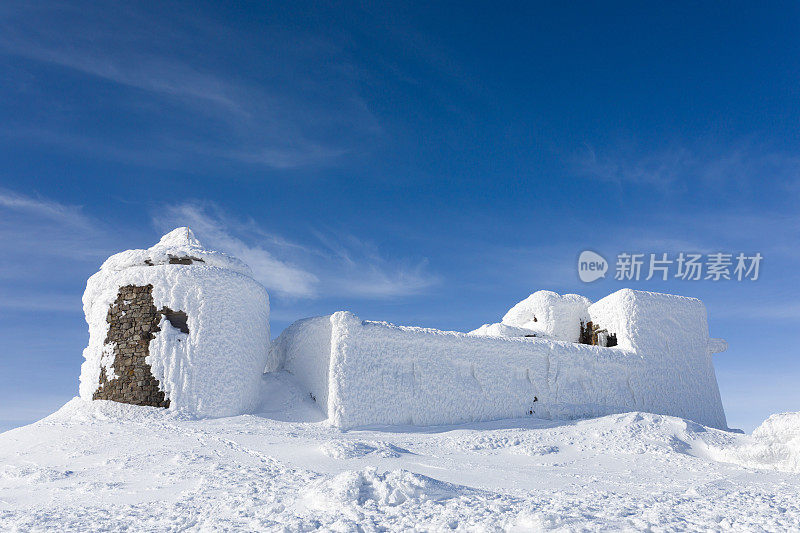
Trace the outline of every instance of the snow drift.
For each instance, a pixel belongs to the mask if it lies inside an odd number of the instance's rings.
[[[747,467],[766,468],[788,471],[800,472],[800,412],[790,412],[772,415],[753,431],[752,435],[744,438],[737,445],[713,448],[709,454],[713,459],[732,463]]]
[[[167,308],[185,313],[188,333],[175,328],[168,320],[162,319],[155,337],[149,344],[149,355],[146,360],[161,389],[169,400],[169,409],[205,416],[229,416],[248,412],[258,404],[262,373],[267,359],[269,340],[269,301],[265,289],[252,279],[250,269],[239,260],[204,248],[188,228],[179,228],[164,236],[158,244],[147,250],[132,250],[113,255],[88,281],[83,303],[90,334],[89,344],[85,350],[80,379],[80,396],[90,400],[98,389],[102,370],[111,382],[118,378],[114,368],[113,347],[106,343],[109,326],[109,310],[122,286],[152,286],[152,296],[155,309]]]
[[[542,338],[480,336],[360,320],[349,311],[303,320],[286,329],[273,345],[269,369],[285,369],[292,373],[328,415],[330,423],[342,428],[381,424],[435,425],[513,417],[572,418],[635,411],[645,411],[687,418],[712,427],[727,427],[711,358],[719,343],[709,339],[704,305],[697,299],[624,289],[586,307],[585,299],[547,294],[515,307],[510,326],[528,329],[542,320],[550,337],[571,337],[576,333],[564,317],[588,318],[617,334],[619,346],[608,348]],[[557,309],[548,309],[547,302],[554,302]]]
[[[346,471],[332,478],[314,483],[303,491],[308,507],[335,512],[345,506],[354,504],[361,506],[370,503],[391,507],[403,504],[411,504],[427,501],[440,501],[460,497],[466,494],[481,494],[473,489],[444,482],[422,475],[400,469],[380,474],[375,467],[369,467],[361,471]]]

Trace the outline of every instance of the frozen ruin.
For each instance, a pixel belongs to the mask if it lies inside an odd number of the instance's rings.
[[[490,325],[469,334],[364,321],[346,311],[299,321],[285,330],[272,346],[270,369],[289,370],[328,415],[331,424],[344,428],[374,425],[436,425],[514,417],[571,418],[640,411],[684,417],[712,427],[727,428],[711,355],[724,349],[724,341],[709,338],[704,305],[698,299],[624,289],[591,304],[583,297],[541,291],[515,306],[499,325]],[[578,344],[581,320],[590,320],[616,335],[618,346],[607,347]]]
[[[239,260],[204,248],[188,228],[179,228],[165,235],[157,245],[145,250],[132,250],[113,255],[88,282],[83,304],[91,335],[81,372],[80,397],[167,408],[204,416],[228,416],[251,412],[258,404],[263,371],[288,371],[327,414],[331,424],[343,428],[377,425],[437,425],[515,417],[572,418],[641,411],[684,417],[712,427],[727,428],[711,356],[725,349],[725,341],[709,338],[705,307],[698,299],[624,289],[593,303],[579,295],[538,291],[511,308],[501,321],[464,333],[364,321],[347,311],[301,320],[290,326],[269,346],[269,300],[265,289],[252,279],[249,268]]]
[[[80,396],[86,400],[99,399],[173,409],[204,416],[229,416],[249,412],[258,404],[262,370],[266,363],[269,341],[269,301],[265,289],[252,279],[249,267],[235,258],[205,249],[188,228],[182,227],[164,235],[158,244],[146,250],[129,250],[110,257],[88,281],[83,303],[90,334],[80,378]]]

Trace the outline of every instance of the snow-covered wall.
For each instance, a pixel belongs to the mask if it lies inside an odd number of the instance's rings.
[[[699,300],[660,294],[622,290],[589,307],[590,318],[619,336],[620,346],[607,348],[539,338],[479,336],[360,320],[348,311],[304,321],[285,330],[273,346],[273,368],[283,368],[295,374],[326,411],[332,424],[344,428],[381,424],[435,425],[513,417],[575,418],[638,410],[689,418],[706,425],[724,428],[726,423],[713,370],[704,306]]]
[[[152,285],[152,297],[155,308],[186,312],[188,333],[181,332],[164,319],[159,324],[160,329],[149,343],[149,355],[145,360],[169,401],[169,408],[206,416],[228,416],[249,412],[258,405],[262,371],[266,365],[269,343],[269,301],[265,289],[250,276],[248,267],[234,258],[203,249],[188,228],[178,228],[163,237],[159,244],[147,250],[132,250],[113,256],[88,281],[83,303],[90,334],[89,344],[85,350],[80,379],[80,396],[90,401],[98,388],[102,368],[111,380],[115,374],[115,358],[126,354],[115,354],[116,346],[107,344],[109,307],[116,301],[120,287]]]
[[[285,368],[295,375],[300,386],[311,393],[314,399],[325,411],[328,407],[328,382],[331,350],[332,330],[330,316],[309,318],[297,321],[288,327],[279,338],[275,340],[271,346],[267,372]]]
[[[681,416],[715,427],[726,428],[726,422],[712,360],[712,352],[718,351],[718,340],[709,338],[706,308],[699,299],[650,292],[622,289],[589,306],[589,312],[592,322],[616,334],[619,348],[631,350],[644,360],[653,376],[664,376],[662,387],[650,387],[654,380],[648,373],[631,377],[629,386],[636,394],[636,404],[648,406],[647,411]]]

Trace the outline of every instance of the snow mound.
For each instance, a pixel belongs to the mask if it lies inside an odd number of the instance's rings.
[[[170,264],[170,260],[188,260],[237,272],[246,276],[252,277],[252,271],[245,263],[238,259],[221,252],[205,249],[189,227],[179,227],[164,235],[156,245],[147,249],[137,249],[124,251],[111,256],[101,265],[101,270],[110,271],[116,271],[135,266],[149,266]]]
[[[760,439],[776,442],[790,446],[795,447],[800,451],[800,412],[790,412],[772,415],[766,420],[753,432],[753,436]]]
[[[508,450],[518,454],[533,456],[542,456],[557,453],[561,450],[557,445],[538,442],[533,442],[523,434],[515,432],[511,432],[508,434],[497,434],[493,433],[485,434],[479,434],[472,438],[460,442],[459,446],[463,449],[473,452],[486,452],[490,453],[502,450]]]
[[[190,420],[196,419],[188,413],[169,410],[161,408],[135,405],[105,400],[85,400],[79,397],[75,397],[55,412],[36,423],[42,425],[61,425],[66,424],[103,422],[108,421],[126,423],[134,423],[157,424],[167,421]]]
[[[440,481],[430,477],[400,469],[381,474],[373,466],[360,471],[347,471],[328,479],[315,483],[304,492],[305,501],[309,507],[321,510],[335,510],[345,506],[355,505],[362,506],[387,506],[391,507],[407,504],[415,504],[428,501],[438,502],[475,492],[473,489]]]
[[[545,336],[560,340],[571,342],[577,342],[579,338],[581,320],[587,321],[589,316],[588,309],[591,304],[590,300],[582,296],[575,294],[560,295],[552,291],[541,290],[534,293],[511,308],[502,319],[502,324],[535,331]]]
[[[513,428],[490,431],[477,431],[472,434],[451,439],[448,444],[454,448],[482,454],[494,454],[505,451],[532,457],[555,456],[561,454],[579,454],[589,456],[607,454],[618,456],[643,455],[667,459],[677,454],[695,457],[710,458],[709,449],[729,447],[738,442],[739,436],[730,432],[709,428],[682,418],[643,412],[630,412],[597,418],[565,422],[533,421],[535,430],[524,428]]]
[[[744,437],[738,446],[713,448],[710,455],[715,459],[749,467],[772,469],[793,472],[800,472],[800,412],[791,412],[772,415],[766,420],[748,437]]]
[[[606,449],[612,449],[618,453],[626,453],[670,456],[676,453],[694,456],[703,455],[708,431],[714,431],[715,435],[709,435],[712,441],[727,440],[728,433],[718,430],[711,430],[692,421],[676,417],[640,412],[632,412],[607,417],[598,424],[592,424],[588,421],[581,421],[576,425],[576,429],[585,428],[590,439],[602,443]],[[584,443],[578,447],[586,451]]]
[[[331,440],[324,443],[320,446],[320,450],[326,455],[334,459],[347,459],[363,457],[368,455],[372,455],[384,458],[398,458],[402,455],[412,453],[408,450],[383,441],[357,441]]]
[[[33,464],[31,465],[0,465],[0,479],[16,481],[21,481],[27,483],[48,483],[66,479],[75,473],[70,470],[57,469]]]

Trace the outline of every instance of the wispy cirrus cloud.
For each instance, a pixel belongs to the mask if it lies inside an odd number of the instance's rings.
[[[214,160],[277,169],[335,164],[344,155],[356,151],[358,145],[381,129],[358,91],[358,76],[347,55],[331,43],[310,36],[301,43],[283,36],[277,27],[263,33],[260,41],[241,44],[259,52],[245,57],[234,53],[240,34],[217,21],[201,20],[188,13],[181,17],[167,10],[158,14],[139,12],[134,4],[108,4],[102,7],[48,3],[36,5],[12,2],[0,7],[0,53],[39,67],[64,71],[82,78],[55,107],[19,124],[6,123],[6,137],[15,142],[40,143],[58,148],[152,166],[184,166]],[[105,116],[147,125],[108,135],[84,124],[91,116]],[[102,99],[66,97],[69,92],[106,90],[109,83],[118,95],[106,104]],[[36,90],[36,81],[16,87],[17,95]],[[80,128],[73,124],[81,116]]]
[[[88,217],[83,214],[80,207],[67,205],[46,199],[22,195],[8,190],[0,189],[0,208],[12,212],[27,213],[40,219],[44,219],[61,224],[65,224],[69,226],[87,228],[92,227]]]
[[[315,232],[318,242],[333,255],[316,252],[333,265],[338,275],[330,279],[330,291],[334,294],[345,294],[365,298],[382,298],[406,296],[420,293],[439,283],[439,278],[428,271],[428,261],[424,258],[414,262],[407,260],[392,262],[385,258],[374,244],[361,240],[351,234],[342,234]]]
[[[296,242],[266,229],[253,219],[233,217],[213,204],[188,202],[158,207],[152,223],[158,231],[165,232],[181,225],[190,225],[207,246],[233,254],[250,265],[256,278],[266,286],[271,294],[290,299],[314,299],[344,296],[369,300],[406,297],[421,293],[437,285],[440,279],[430,271],[426,258],[391,260],[382,255],[377,247],[352,235],[316,231],[307,242]],[[0,310],[80,312],[80,295],[87,279],[110,254],[135,246],[145,238],[103,223],[84,212],[82,207],[0,189],[0,249],[4,250],[4,263],[0,278],[4,282],[0,297]]]
[[[193,100],[198,104],[214,105],[236,113],[247,115],[236,95],[239,91],[235,85],[213,75],[199,71],[177,60],[137,53],[110,54],[104,49],[89,46],[90,41],[73,37],[72,41],[66,43],[49,42],[54,36],[48,39],[46,35],[30,36],[6,26],[0,45],[6,53],[70,69],[116,83],[168,96]]]
[[[82,261],[90,260],[102,252],[106,243],[103,234],[102,224],[86,215],[80,206],[59,203],[46,198],[23,195],[0,187],[0,247],[6,251],[7,267],[19,262],[19,270],[12,268],[4,269],[6,275],[15,276],[36,268],[37,262],[30,262],[31,256],[40,257],[54,257]]]
[[[154,219],[154,224],[162,231],[167,231],[173,227],[185,225],[191,227],[207,246],[219,249],[238,257],[250,266],[256,278],[270,290],[279,294],[296,297],[310,297],[315,295],[319,277],[295,263],[282,252],[294,250],[294,246],[276,236],[272,236],[263,244],[259,244],[255,238],[250,245],[233,233],[244,234],[253,232],[255,224],[252,220],[243,223],[235,221],[214,207],[205,208],[200,204],[178,204],[159,208],[159,213]],[[256,227],[263,238],[265,233]],[[284,260],[277,257],[283,256]]]
[[[439,281],[438,277],[429,272],[427,259],[391,261],[381,255],[377,247],[352,235],[339,235],[329,232],[314,232],[316,240],[308,243],[293,242],[266,230],[251,219],[242,221],[231,217],[211,203],[184,203],[159,207],[153,223],[162,231],[181,225],[189,225],[207,245],[236,255],[250,265],[255,275],[272,293],[291,298],[311,298],[339,296],[373,299],[410,296],[435,286]]]
[[[772,149],[745,140],[723,149],[717,149],[707,146],[670,146],[656,150],[642,150],[630,145],[603,150],[588,146],[572,160],[574,171],[580,176],[614,183],[621,186],[634,184],[651,186],[663,190],[685,189],[692,184],[721,187],[753,183],[754,178],[800,185],[800,156]]]
[[[104,225],[86,215],[81,207],[57,202],[46,198],[24,195],[5,189],[0,189],[0,248],[3,252],[3,266],[0,271],[0,310],[17,312],[21,311],[44,312],[81,312],[80,298],[87,276],[94,272],[102,259],[113,247],[110,237]]]

